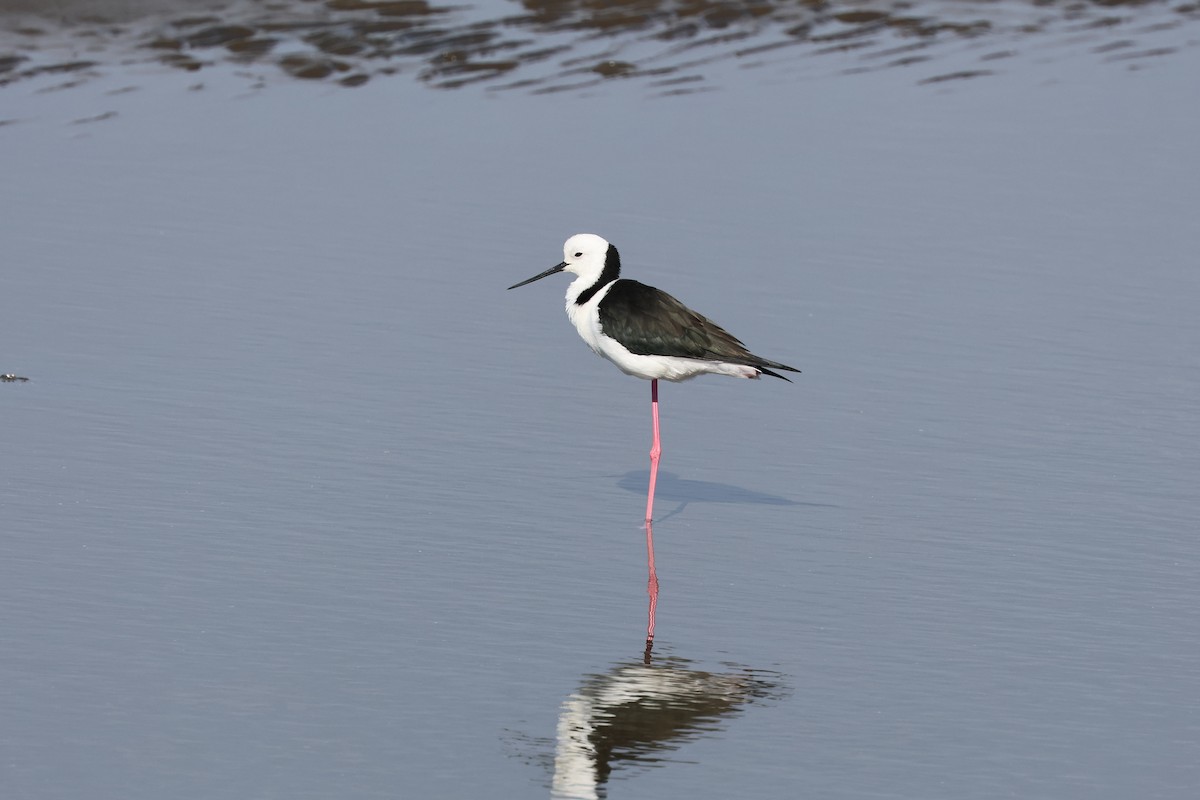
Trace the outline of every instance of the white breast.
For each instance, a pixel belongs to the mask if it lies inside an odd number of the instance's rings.
[[[576,286],[584,281],[579,278],[568,287],[566,298],[566,310],[569,318],[581,337],[596,354],[612,359],[604,352],[605,343],[609,341],[601,335],[598,307],[600,302],[612,288],[612,283],[605,286],[583,305],[576,304],[576,299],[587,286]]]

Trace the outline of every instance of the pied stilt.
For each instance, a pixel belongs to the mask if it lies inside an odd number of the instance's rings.
[[[566,312],[588,347],[627,374],[651,381],[653,438],[646,515],[651,605],[648,639],[652,639],[657,588],[651,524],[656,480],[661,451],[658,408],[658,380],[681,381],[706,373],[756,379],[762,374],[789,380],[773,370],[800,372],[795,368],[751,354],[739,339],[663,291],[634,280],[620,279],[620,259],[616,247],[595,234],[576,234],[564,244],[564,260],[552,268],[507,288],[513,289],[563,271],[577,275],[566,290]]]

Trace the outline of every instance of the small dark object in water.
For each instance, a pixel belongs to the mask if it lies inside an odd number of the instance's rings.
[[[0,381],[7,382],[28,382],[30,378],[19,376],[11,373],[8,373],[0,375]]]

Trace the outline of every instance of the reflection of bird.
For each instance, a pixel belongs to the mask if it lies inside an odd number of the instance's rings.
[[[616,248],[601,237],[591,234],[578,234],[565,241],[563,262],[508,289],[516,288],[565,270],[578,276],[566,290],[567,315],[590,348],[628,374],[651,381],[653,442],[650,453],[651,465],[646,512],[648,549],[651,563],[651,596],[656,598],[652,540],[650,531],[660,450],[657,379],[680,381],[708,373],[755,379],[764,374],[787,380],[774,369],[796,372],[800,370],[751,354],[737,338],[663,291],[633,280],[620,279],[620,259]]]
[[[716,731],[721,718],[735,712],[753,700],[771,697],[778,684],[764,679],[767,674],[749,670],[724,675],[685,669],[681,659],[671,666],[620,665],[608,673],[590,677],[579,690],[563,701],[557,727],[552,798],[604,798],[606,784],[615,766],[658,765],[665,761],[662,754],[707,732]]]

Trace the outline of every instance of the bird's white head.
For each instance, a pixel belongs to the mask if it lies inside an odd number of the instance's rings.
[[[509,287],[516,288],[560,272],[569,272],[579,277],[570,285],[574,294],[594,285],[603,278],[603,283],[611,282],[619,276],[620,263],[616,249],[609,242],[598,235],[584,233],[572,236],[564,243],[564,260],[559,264],[531,278]]]
[[[595,234],[581,233],[571,237],[564,243],[564,271],[570,272],[582,278],[590,278],[593,283],[604,270],[607,257],[611,247],[608,241]]]

